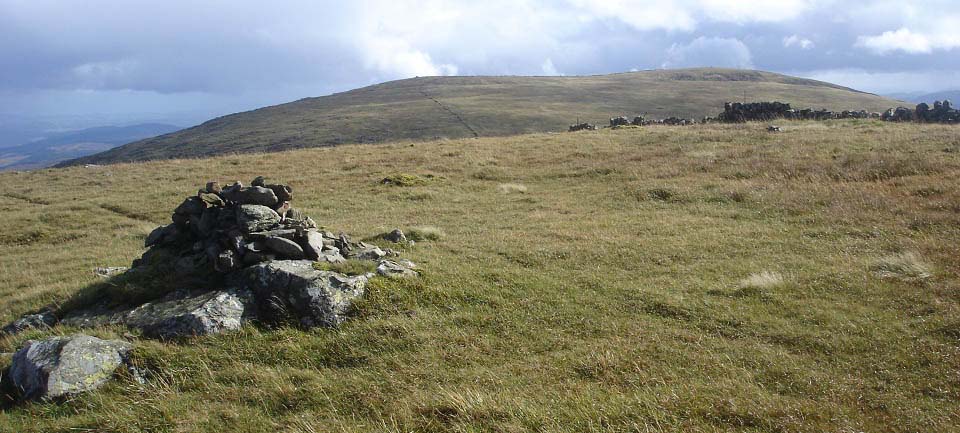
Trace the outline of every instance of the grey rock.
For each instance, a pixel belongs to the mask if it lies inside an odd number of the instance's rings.
[[[94,270],[94,274],[100,277],[109,278],[126,272],[130,268],[124,267],[96,267]]]
[[[279,215],[272,209],[268,207],[260,205],[245,204],[237,207],[237,221],[243,231],[247,233],[263,231],[271,229],[281,222]]]
[[[272,236],[265,239],[264,243],[267,248],[281,257],[294,260],[298,260],[304,258],[304,251],[295,241],[280,237]]]
[[[203,253],[199,253],[179,258],[174,264],[174,272],[179,275],[184,276],[204,274],[209,267],[210,263],[208,256],[205,252]]]
[[[389,278],[407,278],[420,276],[417,272],[411,269],[411,267],[405,266],[397,262],[382,259],[376,269],[376,274]],[[409,264],[413,264],[408,262]]]
[[[251,240],[258,241],[262,241],[269,237],[280,237],[292,240],[297,237],[298,229],[275,229],[277,230],[272,230],[257,232],[248,233],[246,237]]]
[[[64,326],[80,328],[86,328],[122,324],[125,317],[129,312],[130,308],[118,308],[109,306],[106,302],[83,309],[71,311],[65,314],[58,323]]]
[[[144,247],[150,247],[154,245],[159,243],[163,239],[166,232],[168,226],[160,226],[151,231],[146,238],[144,243]]]
[[[262,252],[248,252],[243,255],[243,264],[247,266],[263,262],[271,261],[275,259],[274,255]]]
[[[404,243],[408,240],[405,235],[401,229],[398,228],[384,235],[383,238],[388,241],[395,243]]]
[[[259,308],[259,319],[269,322],[281,322],[294,317],[304,327],[325,326],[335,327],[344,321],[353,301],[363,295],[367,281],[367,276],[350,277],[334,272],[317,270],[313,266],[314,262],[306,260],[281,260],[254,265],[244,271],[240,284],[253,292]]]
[[[183,202],[175,209],[174,213],[182,215],[199,215],[203,211],[205,207],[202,201],[197,197],[189,197]]]
[[[306,232],[301,244],[306,257],[312,260],[317,260],[323,252],[324,246],[324,238],[322,234],[315,230],[311,230]]]
[[[180,238],[180,230],[175,222],[166,226],[161,226],[154,229],[146,238],[144,244],[145,247],[150,247],[156,245],[169,244],[177,242]],[[184,217],[189,221],[190,217]]]
[[[378,247],[370,245],[366,245],[359,249],[354,250],[349,252],[349,256],[347,257],[363,260],[378,261],[387,255],[385,251],[384,251]]]
[[[217,194],[210,192],[202,192],[197,195],[207,208],[217,207],[221,207],[225,205],[223,199]]]
[[[29,340],[13,357],[9,372],[11,382],[24,399],[54,399],[93,390],[100,387],[112,378],[115,371],[124,362],[132,348],[130,343],[112,340],[103,340],[83,334],[70,337],[54,337],[40,341]]]
[[[52,311],[46,310],[37,313],[27,314],[3,327],[0,331],[4,334],[11,335],[19,333],[29,329],[45,329],[53,326],[57,323],[57,319]]]
[[[277,197],[271,189],[260,186],[253,186],[245,188],[232,188],[228,190],[224,190],[220,195],[230,201],[242,204],[252,204],[271,207],[276,206],[278,202]]]
[[[279,202],[286,202],[292,200],[292,194],[293,190],[290,186],[281,184],[267,184],[263,186],[273,191]]]
[[[318,261],[326,262],[331,263],[342,263],[346,261],[346,258],[341,255],[340,251],[335,247],[325,247],[322,251],[317,260]]]
[[[178,293],[161,301],[148,303],[131,310],[122,320],[127,326],[139,329],[149,337],[170,338],[216,334],[221,332],[238,330],[246,319],[252,300],[251,292],[243,290],[230,290],[228,291],[214,291],[197,294]]]

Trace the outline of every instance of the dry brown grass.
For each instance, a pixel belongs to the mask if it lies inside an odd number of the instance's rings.
[[[19,406],[0,411],[0,432],[96,431],[503,431],[956,431],[960,421],[960,354],[957,350],[960,296],[960,161],[957,127],[851,121],[786,124],[783,134],[767,134],[762,124],[646,128],[582,133],[292,151],[288,153],[0,174],[7,191],[0,201],[0,319],[5,321],[50,302],[62,302],[95,281],[93,267],[126,265],[140,253],[144,234],[167,219],[179,200],[209,179],[248,181],[260,173],[294,185],[295,204],[327,228],[365,238],[399,227],[435,226],[444,235],[406,248],[404,254],[426,269],[420,280],[375,282],[353,319],[338,330],[262,329],[250,326],[238,333],[171,344],[139,339],[134,360],[158,373],[145,387],[123,378],[102,390],[64,403]],[[937,272],[918,291],[915,282],[875,277],[873,265],[892,251],[913,251]],[[730,291],[745,275],[773,269],[790,278],[774,288]],[[398,173],[433,174],[435,181],[400,188],[379,181]],[[11,352],[26,339],[74,330],[56,329],[0,339],[0,352]],[[527,194],[501,194],[496,186],[509,182],[528,186]],[[90,332],[118,338],[125,330],[108,328]]]

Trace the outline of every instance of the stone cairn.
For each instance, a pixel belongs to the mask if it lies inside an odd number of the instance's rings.
[[[378,260],[376,250],[351,244],[347,238],[318,230],[317,225],[312,219],[291,206],[293,190],[289,185],[266,183],[263,177],[257,177],[248,188],[238,181],[224,188],[217,182],[210,182],[195,195],[187,198],[173,211],[171,224],[156,228],[146,237],[145,246],[151,248],[140,259],[134,262],[133,267],[153,264],[155,256],[178,256],[173,269],[179,274],[188,275],[199,273],[214,272],[227,274],[247,266],[278,259],[300,260],[305,259],[335,263],[343,262],[346,254],[363,249],[366,258]]]
[[[249,320],[268,325],[293,323],[305,328],[337,326],[347,319],[354,301],[365,293],[367,283],[372,277],[395,278],[418,277],[415,263],[400,259],[396,251],[363,242],[353,242],[345,235],[321,230],[312,219],[290,206],[294,190],[288,185],[268,183],[260,176],[247,187],[237,182],[224,188],[212,181],[176,207],[170,224],[156,228],[144,240],[148,250],[126,271],[110,268],[109,278],[152,279],[169,275],[180,287],[171,287],[157,299],[137,306],[119,305],[110,298],[65,311],[53,306],[25,315],[1,329],[3,334],[14,334],[31,329],[43,329],[61,325],[83,328],[107,325],[123,325],[141,331],[143,336],[165,339],[214,334],[238,329]],[[102,385],[120,365],[124,365],[132,344],[122,341],[105,341],[80,334],[68,337],[54,337],[39,341],[29,341],[15,354],[9,371],[0,377],[5,382],[0,389],[14,389],[21,399],[52,399],[87,391]],[[351,276],[337,271],[337,264],[350,260],[370,263],[357,267],[363,274]],[[379,237],[387,243],[412,244],[398,228]]]

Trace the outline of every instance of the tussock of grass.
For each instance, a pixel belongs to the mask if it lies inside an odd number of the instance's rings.
[[[398,173],[385,177],[379,182],[386,185],[390,185],[404,187],[418,186],[425,185],[436,178],[432,174],[421,175],[406,173]]]
[[[675,191],[671,189],[665,188],[655,188],[647,191],[647,196],[651,199],[659,201],[670,202],[680,201],[680,195]]]
[[[446,235],[440,228],[429,226],[420,226],[418,227],[411,227],[404,232],[409,241],[410,240],[418,242],[427,241],[439,241]]]
[[[505,194],[511,194],[518,193],[522,194],[527,193],[528,189],[525,185],[516,183],[506,183],[498,185],[497,189],[500,193]]]
[[[931,278],[933,274],[932,268],[917,254],[913,252],[904,252],[880,258],[871,268],[878,277],[888,279],[895,279],[912,282],[925,280]]]

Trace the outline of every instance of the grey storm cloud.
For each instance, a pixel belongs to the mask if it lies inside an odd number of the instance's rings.
[[[788,0],[757,2],[726,0],[664,0],[656,2],[633,0],[438,0],[278,1],[269,3],[241,0],[155,1],[93,0],[78,3],[49,0],[2,0],[0,10],[0,112],[58,109],[97,110],[110,106],[147,111],[203,106],[213,111],[229,112],[400,78],[429,75],[531,74],[538,75],[605,73],[666,67],[715,66],[748,67],[837,80],[870,91],[918,91],[960,87],[956,71],[960,65],[960,13],[953,0],[917,1],[864,0],[853,4],[836,0]]]

